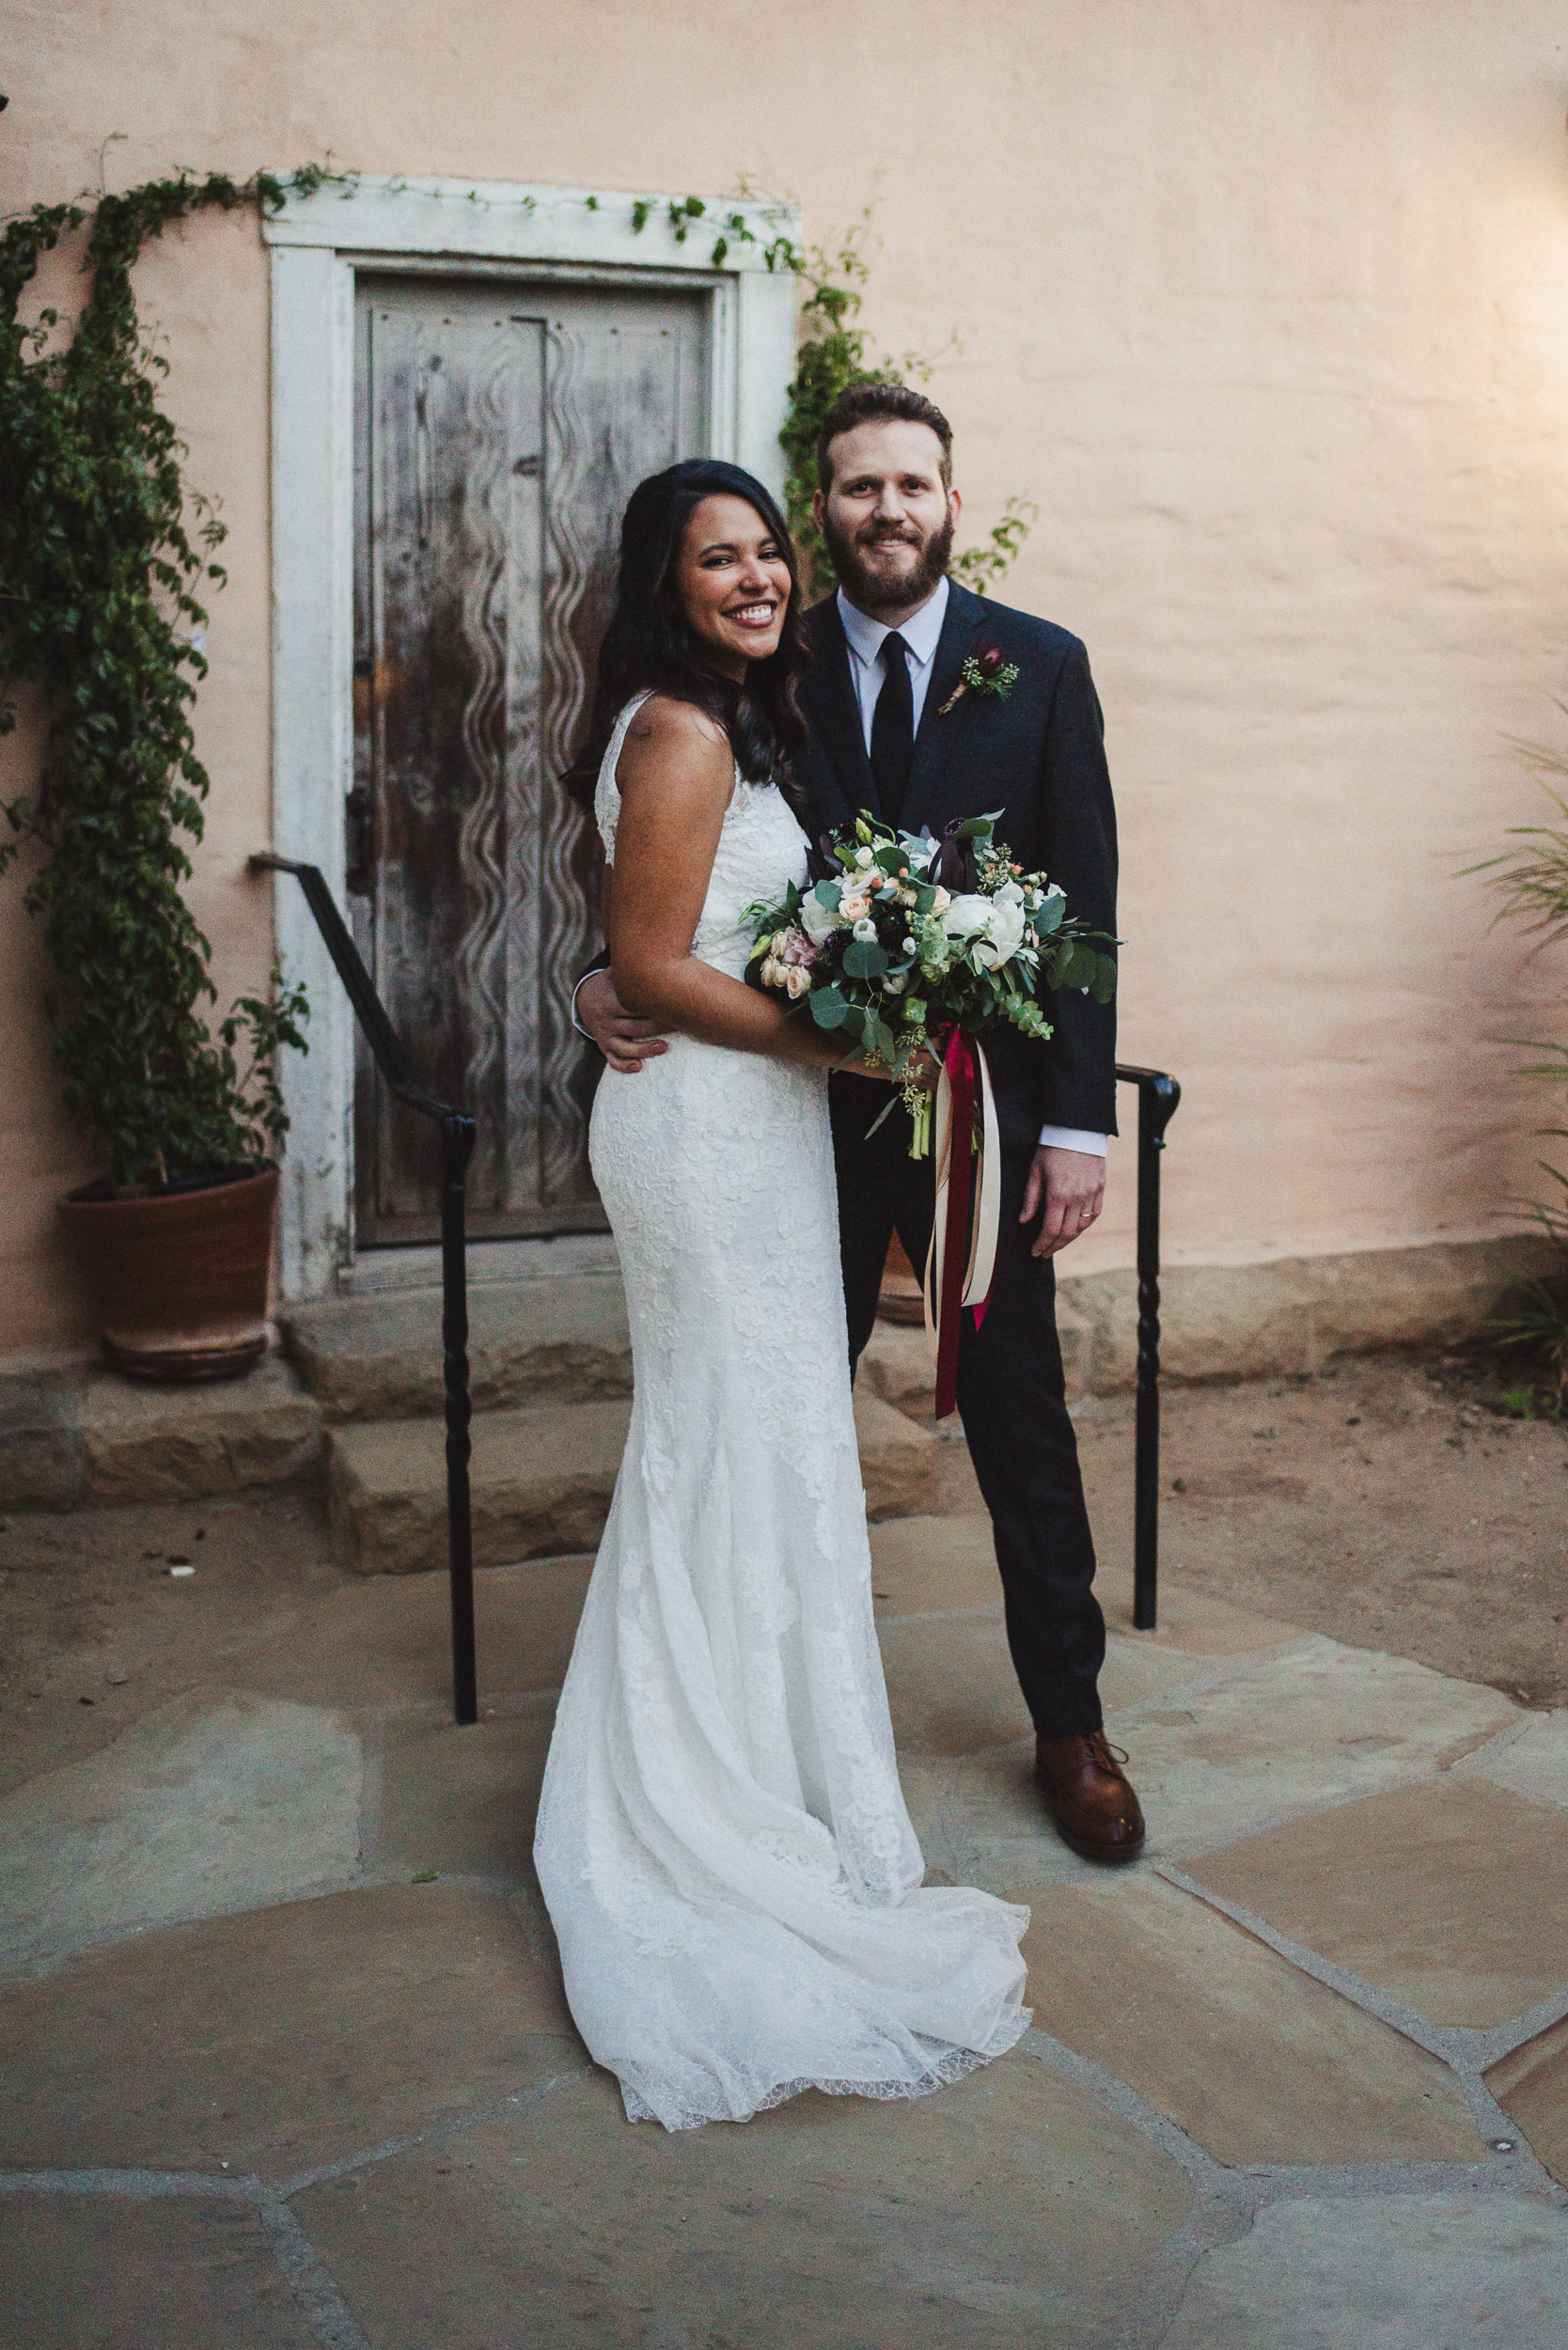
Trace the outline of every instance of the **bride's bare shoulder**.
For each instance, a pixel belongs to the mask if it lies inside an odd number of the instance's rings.
[[[682,777],[729,788],[732,778],[733,756],[726,731],[716,720],[694,705],[664,693],[654,693],[641,705],[629,724],[618,770],[621,787],[644,779]]]

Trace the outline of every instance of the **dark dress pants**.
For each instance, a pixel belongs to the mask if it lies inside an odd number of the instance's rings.
[[[983,1497],[992,1516],[1011,1657],[1038,1733],[1049,1737],[1093,1731],[1102,1722],[1096,1679],[1105,1655],[1105,1622],[1091,1589],[1095,1561],[1056,1328],[1054,1263],[1028,1253],[1039,1226],[1018,1223],[1032,1152],[1004,1150],[999,1238],[991,1303],[978,1333],[971,1310],[963,1314],[957,1378],[958,1407]],[[831,1103],[851,1361],[855,1364],[872,1331],[887,1247],[895,1228],[917,1273],[924,1266],[933,1218],[934,1163],[908,1157],[909,1118],[899,1103],[873,1136],[866,1132],[888,1099],[885,1084],[844,1074],[832,1078]]]

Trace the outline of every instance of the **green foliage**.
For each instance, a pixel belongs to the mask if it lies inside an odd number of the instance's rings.
[[[1002,519],[994,525],[986,541],[957,553],[951,567],[954,574],[973,591],[983,596],[1005,577],[1040,513],[1037,504],[1015,494],[1008,498]]]
[[[19,688],[38,690],[48,728],[38,788],[4,808],[14,838],[0,843],[0,870],[27,840],[42,851],[24,901],[39,918],[58,985],[47,1002],[67,1112],[92,1138],[106,1177],[121,1192],[267,1156],[287,1130],[275,1073],[279,1048],[303,1045],[304,995],[274,986],[272,1000],[242,999],[212,1036],[198,1007],[212,996],[209,948],[180,894],[192,870],[184,841],[200,839],[209,776],[196,758],[189,711],[207,666],[198,646],[206,617],[197,591],[225,578],[213,557],[225,531],[208,501],[186,494],[180,466],[185,451],[157,399],[166,362],[142,337],[131,273],[145,243],[199,211],[280,206],[288,193],[311,193],[331,175],[312,166],[285,179],[179,176],[92,201],[36,207],[9,222],[0,239],[0,734],[14,727]],[[48,308],[29,326],[17,314],[42,256],[86,224],[86,295],[68,341],[57,343],[58,313]]]
[[[3,807],[12,838],[0,840],[0,872],[28,841],[39,851],[24,901],[40,919],[57,983],[48,1001],[55,1060],[68,1113],[91,1137],[109,1183],[124,1192],[275,1152],[287,1127],[276,1079],[279,1050],[304,1046],[305,999],[298,990],[240,1001],[212,1034],[200,1008],[212,998],[210,947],[180,894],[192,870],[186,843],[200,840],[209,777],[196,755],[190,711],[205,669],[201,594],[222,584],[223,523],[180,476],[185,448],[158,401],[167,363],[142,334],[131,277],[143,244],[199,212],[278,207],[342,177],[310,165],[288,177],[180,174],[119,194],[30,209],[0,233],[0,735],[13,728],[19,690],[38,692],[47,732],[38,787]],[[854,381],[929,375],[930,364],[912,355],[870,364],[858,315],[867,276],[865,219],[830,248],[801,254],[786,237],[691,196],[634,201],[634,230],[662,212],[677,243],[712,230],[713,267],[740,242],[807,282],[798,360],[782,441],[789,462],[788,505],[816,593],[832,587],[831,568],[810,515],[818,428],[839,392]],[[68,337],[53,308],[27,324],[18,313],[43,256],[86,227],[86,297]],[[957,556],[954,572],[981,592],[1007,573],[1035,510],[1014,497],[984,543]]]
[[[876,367],[867,362],[867,336],[857,321],[869,272],[864,250],[870,221],[864,218],[846,232],[834,248],[815,246],[801,258],[799,268],[808,291],[800,311],[796,371],[788,391],[786,418],[779,436],[787,460],[785,511],[802,557],[808,596],[815,600],[834,586],[832,563],[811,510],[817,481],[817,442],[823,423],[839,395],[853,384],[882,379],[905,381],[904,373],[890,359]]]
[[[1513,919],[1541,935],[1542,946],[1559,941],[1568,932],[1568,803],[1553,778],[1568,778],[1568,756],[1550,747],[1510,738],[1525,767],[1535,776],[1560,822],[1510,828],[1509,837],[1529,844],[1463,870],[1485,874],[1501,901],[1497,919]],[[1550,1379],[1550,1408],[1555,1416],[1568,1406],[1568,1176],[1544,1160],[1537,1165],[1558,1196],[1513,1202],[1561,1252],[1565,1269],[1561,1276],[1525,1283],[1508,1311],[1488,1323],[1503,1346],[1527,1349],[1544,1360]],[[1517,1074],[1561,1085],[1568,1082],[1568,1045],[1511,1039],[1519,1048],[1544,1057],[1522,1066]],[[1535,1418],[1533,1390],[1522,1388],[1503,1399],[1516,1417]],[[1568,1138],[1568,1130],[1552,1126],[1541,1132],[1551,1138]],[[1531,1399],[1528,1411],[1519,1402],[1520,1396]]]
[[[870,356],[859,316],[870,273],[865,248],[870,233],[870,212],[832,244],[813,246],[792,262],[808,289],[800,313],[796,372],[789,388],[786,417],[779,438],[787,459],[785,510],[800,552],[808,598],[814,601],[836,585],[832,562],[811,509],[817,478],[817,446],[822,425],[840,394],[852,385],[871,381],[928,382],[933,363],[916,354]],[[982,596],[1005,578],[1039,513],[1033,502],[1013,495],[985,540],[955,555],[951,573]]]
[[[1568,755],[1542,744],[1508,738],[1525,767],[1534,776],[1561,822],[1511,827],[1507,837],[1531,844],[1527,848],[1503,854],[1462,870],[1466,873],[1483,873],[1501,900],[1497,919],[1518,919],[1527,929],[1544,933],[1543,944],[1560,938],[1568,928],[1568,801],[1552,778],[1568,779]],[[1568,715],[1568,703],[1557,705]]]
[[[1526,1349],[1543,1361],[1548,1375],[1550,1405],[1555,1414],[1568,1406],[1568,1281],[1567,1277],[1554,1280],[1535,1279],[1523,1284],[1509,1311],[1493,1319],[1487,1326],[1497,1333],[1500,1346]],[[1504,1396],[1503,1401],[1515,1417],[1537,1417],[1535,1389],[1523,1388]],[[1520,1399],[1529,1400],[1526,1409]]]

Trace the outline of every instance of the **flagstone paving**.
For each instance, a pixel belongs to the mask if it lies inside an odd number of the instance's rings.
[[[5,2258],[0,2263],[0,2341],[24,2350],[318,2350],[322,2338],[274,2253],[263,2209],[243,2198],[131,2198],[110,2192],[12,2197],[5,2213]]]
[[[1450,1778],[1325,1811],[1191,1863],[1200,1882],[1264,1918],[1279,1931],[1381,1987],[1433,2022],[1486,2029],[1529,2010],[1557,1988],[1568,1965],[1568,1815],[1474,1778]]]
[[[1499,2195],[1478,2196],[1438,2191],[1427,2195],[1382,2194],[1335,2201],[1310,2197],[1277,2201],[1262,2212],[1242,2240],[1206,2252],[1167,2341],[1167,2350],[1551,2350],[1568,2338],[1568,2244],[1533,2200]]]
[[[1290,1964],[1255,1936],[1150,1872],[1121,1882],[1018,1891],[1033,1911],[1026,1946],[1034,2024],[1121,2076],[1229,2166],[1423,2159],[1463,2161],[1475,2153],[1475,2123],[1455,2076],[1441,2060]]]
[[[963,1514],[875,1527],[873,1588],[906,1783],[932,1872],[1028,1900],[1032,2030],[1002,2061],[914,2106],[803,2096],[745,2126],[674,2136],[631,2124],[572,2031],[529,1860],[532,1812],[588,1560],[541,1560],[479,1575],[481,1721],[459,1731],[446,1702],[446,1594],[438,1575],[348,1581],[303,1537],[299,1583],[257,1553],[272,1599],[234,1633],[205,1556],[181,1685],[105,1707],[97,1747],[67,1761],[52,1730],[1,1798],[0,2344],[19,2350],[1560,2350],[1568,2309],[1568,1717],[1529,1712],[1497,1691],[1168,1585],[1157,1635],[1132,1634],[1124,1583],[1108,1576],[1110,1733],[1129,1750],[1152,1822],[1146,1858],[1110,1874],[1066,1853],[1041,1814],[983,1520]],[[149,1588],[150,1611],[181,1606],[167,1583]]]

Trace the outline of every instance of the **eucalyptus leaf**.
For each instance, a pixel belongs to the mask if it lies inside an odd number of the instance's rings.
[[[892,1031],[874,1010],[868,1009],[865,1017],[865,1039],[868,1045],[884,1061],[892,1063],[896,1053],[895,1038]]]

